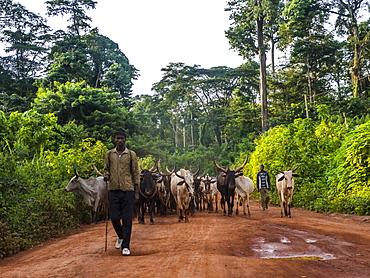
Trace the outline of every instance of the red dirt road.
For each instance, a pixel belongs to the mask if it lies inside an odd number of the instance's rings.
[[[169,217],[155,217],[155,225],[134,223],[131,246],[131,255],[125,257],[114,247],[116,236],[109,222],[108,249],[105,253],[105,223],[83,227],[77,234],[53,240],[7,259],[0,261],[0,278],[19,277],[46,278],[59,277],[210,277],[328,277],[332,278],[351,277],[370,277],[370,217],[363,217],[333,214],[325,215],[299,209],[292,209],[292,218],[280,218],[280,207],[271,207],[265,211],[260,210],[256,202],[251,203],[251,217],[241,215],[228,217],[220,213],[199,212],[186,223],[178,223],[175,213]]]

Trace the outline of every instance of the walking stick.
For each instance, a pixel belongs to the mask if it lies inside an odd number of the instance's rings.
[[[108,221],[109,215],[108,211],[109,213],[108,198],[108,194],[107,183],[108,183],[106,180],[106,197],[105,208],[106,216],[105,214],[106,219],[105,220],[106,224],[105,243],[105,252],[107,252],[107,245],[108,229]]]

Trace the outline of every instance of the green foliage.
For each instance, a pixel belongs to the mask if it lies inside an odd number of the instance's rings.
[[[264,164],[266,170],[273,174],[278,174],[274,169],[288,170],[297,166],[301,167],[295,172],[301,176],[296,179],[295,193],[293,200],[294,205],[322,212],[330,212],[353,213],[361,215],[368,215],[370,206],[369,172],[370,126],[370,121],[357,127],[352,131],[352,126],[343,120],[334,122],[329,121],[328,106],[318,107],[320,122],[315,122],[310,119],[299,119],[286,126],[281,125],[274,128],[260,138],[256,140],[256,148],[248,165],[244,170],[245,174],[250,176],[255,177],[258,171],[258,165]],[[278,199],[275,193],[272,202],[278,205]],[[271,183],[276,184],[273,178]]]
[[[46,151],[28,160],[19,158],[16,153],[0,153],[0,164],[3,170],[0,174],[1,179],[0,186],[0,234],[4,236],[0,243],[0,258],[8,256],[51,238],[60,236],[74,229],[83,223],[88,223],[91,219],[89,207],[83,202],[82,197],[76,194],[66,192],[65,188],[69,180],[74,176],[73,167],[77,168],[81,176],[96,176],[92,164],[96,165],[98,169],[103,169],[103,159],[107,149],[101,142],[86,138],[73,148],[67,145],[61,145],[58,151]]]
[[[330,188],[328,195],[329,198],[333,198],[332,210],[347,213],[353,213],[361,215],[370,215],[370,170],[370,120],[368,122],[359,126],[349,133],[345,138],[342,145],[339,149],[334,160],[333,159],[332,165],[328,172]],[[344,203],[344,199],[348,199]]]
[[[50,60],[47,77],[43,80],[39,82],[42,86],[52,88],[55,81],[60,83],[85,81],[86,84],[94,88],[104,88],[109,91],[118,93],[118,97],[125,106],[129,106],[132,86],[132,81],[138,77],[137,70],[129,61],[125,54],[120,50],[118,44],[107,37],[99,34],[98,29],[94,29],[84,36],[71,35],[62,36],[54,45],[49,56]]]
[[[62,1],[58,0],[49,0],[51,1],[46,1],[48,13],[49,15],[58,16],[70,15],[70,18],[67,20],[72,23],[68,27],[70,33],[80,35],[80,31],[85,31],[90,29],[91,18],[86,14],[86,10],[94,9],[98,1],[88,0],[66,0]]]
[[[60,124],[66,124],[70,122],[74,122],[79,125],[83,125],[86,133],[92,137],[109,143],[113,131],[118,127],[124,127],[129,130],[135,128],[129,123],[130,114],[127,109],[121,106],[117,99],[117,93],[112,93],[105,90],[86,86],[86,82],[72,83],[69,82],[62,84],[55,82],[52,89],[40,87],[32,105],[35,110],[41,113],[53,112],[58,118]]]

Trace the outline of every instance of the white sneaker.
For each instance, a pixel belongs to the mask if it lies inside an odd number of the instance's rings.
[[[123,255],[127,256],[130,255],[130,250],[127,248],[123,248],[122,252],[122,256]]]
[[[116,249],[120,249],[121,247],[121,245],[123,241],[123,239],[118,239],[116,242],[116,246],[115,244]]]

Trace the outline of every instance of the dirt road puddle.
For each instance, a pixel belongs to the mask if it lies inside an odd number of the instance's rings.
[[[298,230],[288,229],[290,228],[275,226],[276,229],[274,233],[265,237],[259,237],[252,240],[254,242],[250,247],[254,253],[252,257],[266,259],[278,259],[301,260],[331,260],[350,255],[346,247],[347,247],[353,244],[341,241],[334,237],[315,233]]]

